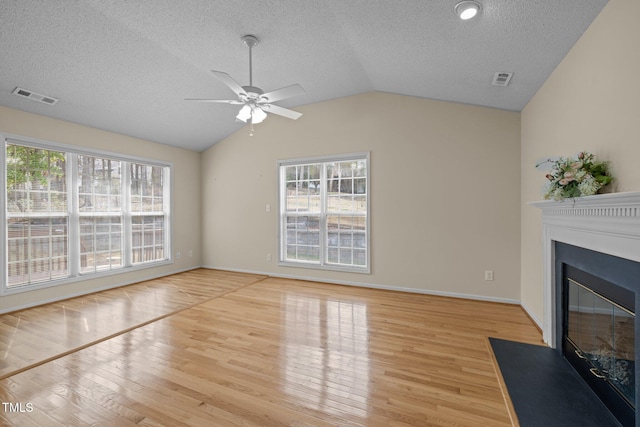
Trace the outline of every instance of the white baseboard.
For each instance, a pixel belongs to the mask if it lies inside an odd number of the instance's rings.
[[[218,266],[205,266],[201,268],[207,268],[242,273],[264,275],[274,277],[292,279],[334,284],[368,288],[421,294],[474,300],[503,303],[517,305],[521,304],[520,300],[469,294],[437,291],[397,286],[350,281],[336,280],[298,275],[276,274],[269,272],[251,270],[227,268]]]
[[[12,312],[25,309],[47,304],[87,295],[124,286],[130,285],[141,282],[168,276],[200,268],[202,266],[194,266],[188,268],[151,276],[140,279],[126,281],[99,287],[91,288],[84,291],[67,294],[57,297],[42,299],[17,306],[13,306],[5,309],[0,309],[0,314]]]
[[[262,275],[281,278],[301,280],[316,282],[367,288],[405,292],[412,293],[492,302],[520,305],[540,328],[542,323],[518,300],[485,296],[479,295],[438,291],[396,286],[351,281],[335,280],[298,275],[274,274],[269,272],[202,265],[151,276],[142,279],[126,281],[100,287],[88,289],[84,292],[79,292],[57,297],[39,300],[18,306],[0,310],[0,314],[16,311],[55,302],[99,292],[133,284],[148,280],[164,277],[200,268],[204,268],[243,273]]]
[[[520,304],[523,309],[540,330],[542,331],[543,327],[542,328],[543,324],[523,302],[520,302]]]

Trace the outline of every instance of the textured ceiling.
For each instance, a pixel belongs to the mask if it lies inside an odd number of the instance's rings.
[[[210,0],[0,0],[0,105],[198,151],[202,151],[245,125],[234,121],[239,106],[185,102],[184,98],[229,98],[235,95],[208,71],[219,70],[229,74],[242,85],[248,85],[248,50],[239,39],[246,34],[255,34],[261,41],[253,50],[253,83],[266,92],[298,82],[307,94],[277,103],[289,108],[359,93],[379,91],[520,111],[606,4],[606,0],[482,0],[482,13],[472,21],[460,21],[453,11],[456,0],[270,0],[248,1]],[[17,86],[60,99],[56,105],[50,106],[10,95]],[[514,72],[514,76],[507,88],[490,85],[496,71]],[[272,116],[266,120],[288,120]]]

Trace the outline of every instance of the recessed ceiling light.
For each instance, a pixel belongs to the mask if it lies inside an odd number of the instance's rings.
[[[473,1],[462,1],[455,5],[454,9],[457,15],[463,20],[467,20],[472,18],[476,16],[480,12],[481,6],[479,2]]]

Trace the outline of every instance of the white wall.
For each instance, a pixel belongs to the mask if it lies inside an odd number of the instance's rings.
[[[174,245],[174,253],[180,249],[183,255],[180,260],[176,260],[173,264],[105,277],[98,279],[90,279],[70,284],[5,296],[0,299],[0,312],[79,294],[92,292],[97,289],[135,282],[197,267],[201,264],[201,250],[200,225],[201,216],[200,197],[200,154],[156,143],[41,116],[3,107],[0,107],[0,131],[18,135],[136,156],[172,162],[173,166],[172,172],[173,196],[172,204]],[[187,257],[189,248],[193,250],[193,257]]]
[[[520,300],[520,113],[375,92],[342,98],[298,108],[304,115],[297,122],[273,116],[256,127],[255,136],[249,138],[247,127],[204,152],[202,156],[203,198],[203,264],[210,267],[325,280],[512,301]],[[284,159],[355,152],[370,151],[372,274],[340,273],[278,266],[277,160]],[[495,270],[494,282],[484,282],[484,270]],[[273,254],[273,262],[267,262],[267,253]],[[271,212],[266,213],[265,204],[273,206]]]
[[[522,303],[535,318],[542,320],[542,273],[541,214],[537,209],[526,205],[528,201],[541,200],[545,174],[534,169],[536,160],[550,156],[571,156],[582,150],[593,152],[601,160],[609,160],[616,180],[610,191],[640,191],[640,133],[637,128],[640,117],[640,25],[636,22],[640,12],[640,3],[636,0],[611,0],[522,112],[522,267],[521,271]]]

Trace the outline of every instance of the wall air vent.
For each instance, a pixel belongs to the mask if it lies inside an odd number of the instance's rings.
[[[16,87],[12,93],[12,94],[35,101],[43,103],[49,105],[53,105],[57,103],[58,99],[31,91],[20,87]]]
[[[513,77],[513,73],[511,72],[496,72],[493,78],[492,85],[497,86],[506,87],[509,83],[512,77]]]

